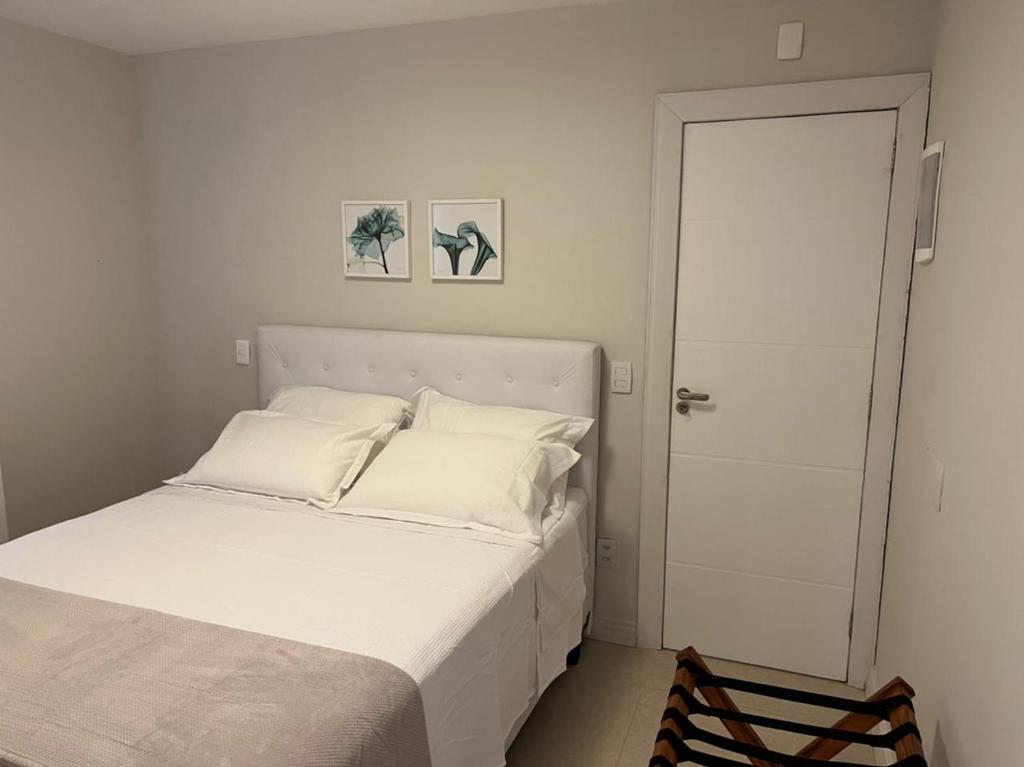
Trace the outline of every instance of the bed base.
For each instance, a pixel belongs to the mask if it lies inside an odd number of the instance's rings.
[[[573,648],[567,655],[566,660],[567,666],[577,666],[581,660],[582,648],[582,643]]]
[[[858,743],[895,752],[897,767],[927,767],[912,702],[914,691],[903,679],[896,677],[865,701],[835,697],[715,675],[692,646],[677,653],[677,668],[649,767],[676,767],[682,763],[714,767],[861,767],[855,763],[832,761],[851,744]],[[741,712],[731,698],[728,689],[848,712],[831,727],[822,727]],[[794,755],[769,750],[752,725],[808,735],[816,737]],[[693,714],[719,718],[732,738],[704,730],[692,721]],[[738,755],[739,761],[692,748],[690,742],[702,743]],[[884,735],[869,732],[882,721],[891,728]],[[696,690],[704,697],[705,704],[694,696]]]
[[[582,647],[583,641],[587,634],[590,625],[591,615],[589,612],[585,617],[582,633],[579,644],[569,651],[566,657],[566,664],[570,667],[576,666],[580,663],[582,654]]]

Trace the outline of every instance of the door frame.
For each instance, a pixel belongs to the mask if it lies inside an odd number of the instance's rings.
[[[662,648],[671,399],[684,128],[689,123],[813,115],[897,109],[896,143],[884,251],[860,521],[847,680],[853,686],[864,687],[875,656],[893,456],[911,280],[920,158],[925,139],[930,79],[929,73],[913,74],[732,89],[659,94],[656,99],[642,447],[637,645],[649,648]]]

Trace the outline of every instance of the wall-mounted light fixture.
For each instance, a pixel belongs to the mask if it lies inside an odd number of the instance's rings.
[[[922,155],[914,258],[915,262],[925,264],[930,263],[934,258],[934,253],[944,146],[944,142],[940,141],[928,146]]]

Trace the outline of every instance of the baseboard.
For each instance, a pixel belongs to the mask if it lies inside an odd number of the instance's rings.
[[[878,767],[889,767],[896,763],[895,754],[887,749],[874,749],[875,762]],[[865,688],[866,697],[873,695],[880,687],[877,674],[877,668],[872,665],[868,671]],[[880,722],[871,732],[875,734],[885,734],[890,728],[887,722]]]
[[[637,629],[635,621],[627,621],[595,617],[589,635],[593,639],[632,647],[636,647],[636,639]]]
[[[865,687],[865,696],[868,697],[874,694],[879,688],[877,669],[873,664],[869,669],[867,675]]]

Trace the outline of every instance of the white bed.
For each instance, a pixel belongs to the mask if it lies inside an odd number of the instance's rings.
[[[504,763],[504,752],[547,685],[565,669],[565,654],[577,644],[592,601],[592,562],[597,425],[579,448],[584,457],[573,474],[566,513],[545,520],[543,546],[469,531],[320,512],[298,503],[206,490],[166,487],[72,521],[37,532],[0,547],[0,577],[222,625],[380,658],[406,671],[421,688],[434,767],[496,767]],[[271,326],[260,330],[260,403],[285,383],[313,384],[407,396],[424,384],[478,402],[544,408],[597,418],[599,349],[585,343]]]

